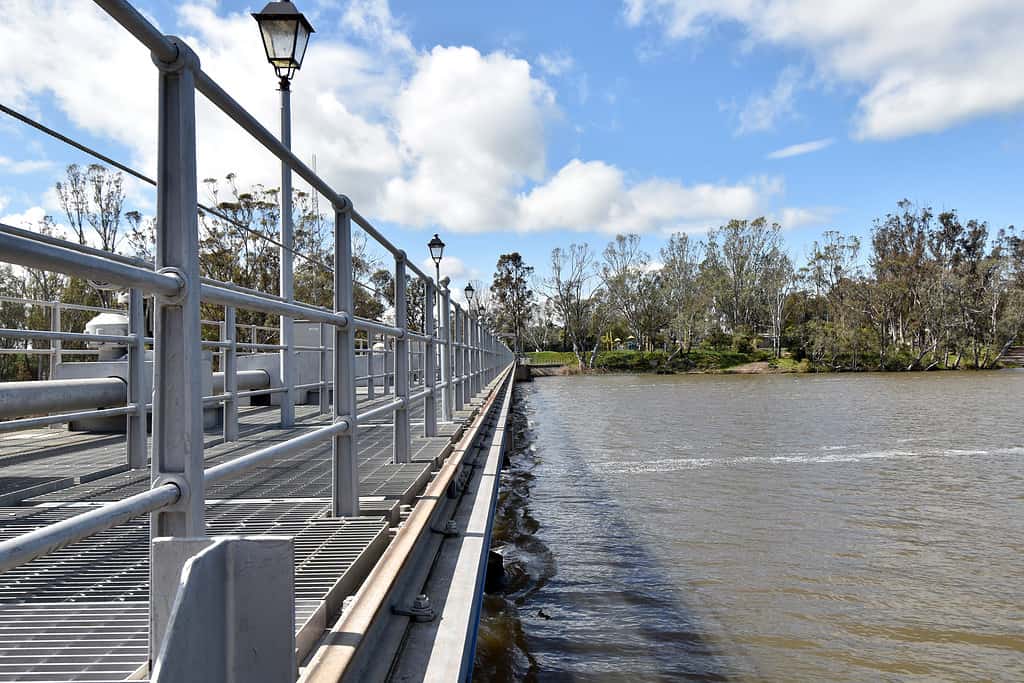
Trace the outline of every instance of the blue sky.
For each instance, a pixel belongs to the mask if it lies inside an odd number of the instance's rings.
[[[818,0],[649,0],[503,3],[305,0],[299,3],[318,29],[293,86],[296,152],[308,159],[315,151],[320,172],[417,259],[435,230],[447,240],[455,279],[489,278],[498,254],[517,249],[542,273],[552,247],[585,240],[599,250],[616,231],[638,231],[653,255],[674,229],[699,233],[732,217],[769,216],[783,223],[788,246],[798,259],[825,228],[867,236],[872,222],[903,198],[987,220],[996,227],[1020,222],[1020,161],[1024,146],[1024,81],[1016,72],[1023,61],[1024,5],[1014,0],[945,0],[941,3],[825,2]],[[12,0],[15,20],[0,29],[0,52],[20,67],[0,76],[1,100],[151,174],[155,158],[155,72],[137,43],[86,0]],[[274,81],[245,2],[137,3],[166,32],[185,36],[196,49],[206,70],[272,129],[276,130]],[[0,121],[0,217],[29,224],[44,212],[62,218],[51,189],[66,164],[87,159],[12,121]],[[273,160],[200,101],[200,174],[216,176],[236,169],[245,182],[276,183]],[[132,205],[152,213],[152,192],[132,185]]]

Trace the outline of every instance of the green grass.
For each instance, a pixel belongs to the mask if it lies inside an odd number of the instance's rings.
[[[559,363],[565,365],[576,365],[578,362],[574,353],[570,352],[544,351],[539,352],[529,352],[527,355],[532,364],[554,364]]]

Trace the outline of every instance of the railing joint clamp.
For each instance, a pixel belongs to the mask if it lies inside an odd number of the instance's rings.
[[[411,607],[407,608],[401,608],[394,604],[391,608],[392,614],[410,617],[413,621],[420,622],[428,622],[433,621],[436,615],[431,605],[428,597],[424,594],[420,594],[415,599]]]
[[[168,62],[161,59],[154,53],[150,53],[152,61],[160,71],[167,73],[176,73],[188,68],[192,69],[194,72],[200,70],[200,60],[196,54],[181,38],[171,35],[167,35],[166,38],[176,50],[176,55],[173,61]]]
[[[176,279],[178,283],[178,292],[172,295],[159,295],[160,300],[169,305],[183,305],[188,289],[187,280],[183,271],[176,267],[167,266],[155,271],[159,274],[172,277]]]
[[[151,489],[155,489],[167,484],[171,484],[177,487],[179,491],[179,495],[176,501],[171,505],[161,511],[172,511],[185,509],[190,499],[191,491],[188,482],[182,474],[174,473],[163,473],[158,475],[151,485]]]

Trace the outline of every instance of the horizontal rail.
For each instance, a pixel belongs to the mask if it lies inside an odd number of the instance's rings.
[[[140,266],[126,264],[119,260],[86,252],[69,243],[73,248],[50,244],[12,234],[8,229],[0,232],[0,253],[4,254],[6,260],[25,266],[66,273],[89,279],[110,282],[127,287],[137,288],[167,296],[176,296],[181,291],[181,281],[177,277],[152,271]]]
[[[394,400],[368,410],[357,415],[357,423],[360,424],[384,415],[392,413],[397,409],[403,406],[405,402],[403,399],[394,399]]]
[[[137,406],[130,405],[121,407],[102,409],[94,409],[36,417],[10,420],[0,422],[0,432],[15,431],[34,428],[84,419],[104,417],[112,417],[132,413],[137,410]]]
[[[218,285],[201,284],[201,300],[238,308],[254,310],[297,318],[306,318],[312,321],[328,323],[345,328],[349,321],[349,316],[344,313],[334,313],[303,304],[294,303],[273,299],[269,299],[235,290],[224,288]]]
[[[46,307],[59,307],[66,310],[74,310],[94,312],[127,313],[126,309],[117,309],[77,304],[67,303],[60,301],[50,301],[7,296],[0,296],[0,302],[7,303],[17,303],[29,305],[34,305]]]
[[[303,449],[331,438],[337,434],[347,431],[350,427],[348,421],[340,420],[333,424],[313,430],[295,438],[264,448],[205,470],[204,477],[206,486],[214,484],[257,466],[264,462],[295,453]]]
[[[114,527],[132,519],[172,505],[179,499],[181,492],[176,484],[166,483],[143,492],[89,511],[10,539],[0,542],[0,574],[70,544]]]
[[[105,343],[119,343],[133,345],[139,342],[135,336],[127,335],[109,335],[85,333],[61,332],[38,330],[27,330],[4,328],[0,328],[0,337],[30,340],[34,339]]]
[[[357,317],[353,317],[353,324],[355,329],[378,333],[394,337],[401,337],[404,333],[404,329],[397,327],[388,325],[378,322]]]

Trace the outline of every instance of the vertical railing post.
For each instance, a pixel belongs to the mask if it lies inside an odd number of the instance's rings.
[[[442,400],[442,418],[444,422],[452,422],[453,414],[454,391],[452,365],[453,357],[452,353],[454,337],[451,327],[452,314],[451,316],[450,294],[446,279],[443,283],[441,313],[442,318],[440,322],[442,328],[443,342],[441,360]]]
[[[425,386],[428,391],[424,401],[424,436],[429,437],[437,436],[436,370],[436,355],[437,345],[435,339],[436,334],[435,313],[435,285],[433,281],[428,279],[425,284],[424,311],[424,331],[428,339],[424,346],[423,370]]]
[[[404,251],[395,255],[395,326],[402,331],[401,336],[395,338],[395,398],[403,403],[394,412],[393,449],[393,463],[409,463],[411,434],[409,424],[408,398],[409,394],[409,355],[406,268],[406,259]]]
[[[330,392],[328,366],[328,341],[329,335],[327,323],[320,322],[319,327],[319,399],[319,414],[324,415],[329,413],[330,407]]]
[[[466,407],[470,407],[472,397],[470,382],[469,383],[471,369],[470,364],[471,355],[470,348],[470,331],[471,321],[469,309],[463,312],[462,333],[462,347],[461,351],[463,358],[463,372],[461,373],[462,379],[463,403]]]
[[[348,429],[332,438],[333,467],[332,510],[334,516],[359,516],[359,493],[355,365],[355,332],[353,303],[352,245],[350,203],[345,199],[341,206],[335,206],[334,285],[334,306],[336,313],[348,315],[348,324],[344,326],[334,325],[334,349],[333,370],[334,382],[333,419],[336,424],[340,420],[348,421]]]
[[[463,321],[461,309],[456,303],[453,312],[453,320],[454,336],[453,340],[454,374],[452,381],[454,388],[454,394],[453,409],[457,411],[462,409],[464,405],[464,397],[462,376],[464,372],[464,356],[462,347],[463,337]]]
[[[155,266],[158,271],[174,275],[181,279],[181,291],[173,298],[156,297],[155,328],[155,360],[153,410],[153,452],[151,474],[153,484],[175,483],[181,491],[176,505],[151,514],[151,536],[204,536],[203,427],[201,375],[202,359],[199,298],[196,144],[194,76],[200,61],[185,43],[171,36],[179,54],[173,63],[162,62],[155,54],[153,60],[159,69],[156,253]],[[150,601],[169,603],[174,596],[156,595]]]
[[[374,369],[374,350],[373,333],[367,330],[367,349],[366,353],[367,361],[367,373],[368,377],[367,390],[367,399],[372,400],[375,396],[375,385],[376,379]]]
[[[223,391],[227,396],[223,404],[223,437],[226,442],[234,441],[239,438],[238,415],[239,406],[237,376],[237,352],[236,309],[230,305],[224,308],[224,320],[222,340],[229,344],[224,350],[224,361],[222,369],[224,374]]]
[[[62,343],[60,339],[53,339],[50,344],[51,351],[49,358],[49,379],[53,381],[56,377],[57,366],[60,362]],[[51,331],[57,332],[61,332],[61,305],[59,301],[53,301],[51,308]]]
[[[128,348],[127,395],[128,403],[134,405],[133,411],[127,415],[126,434],[127,465],[131,469],[139,469],[147,466],[147,417],[146,405],[148,401],[145,390],[145,330],[142,290],[134,288],[129,291],[129,334],[134,338]]]
[[[482,328],[479,315],[473,319],[473,347],[472,351],[473,361],[472,392],[475,395],[482,391],[481,372],[482,368],[481,341]]]
[[[384,346],[384,350],[382,360],[383,388],[383,393],[385,396],[391,391],[392,385],[392,374],[391,369],[393,365],[394,352],[391,344],[386,335],[382,335],[382,339]]]

